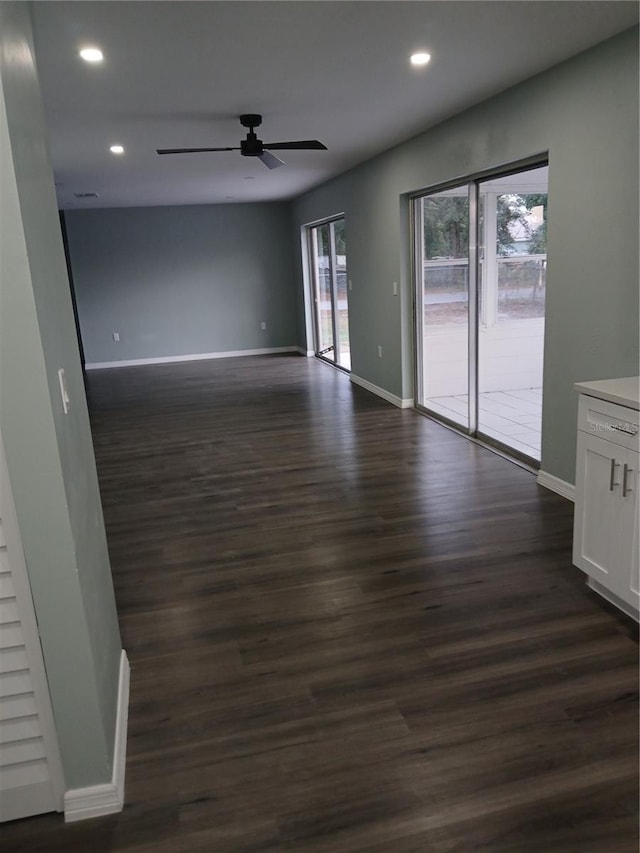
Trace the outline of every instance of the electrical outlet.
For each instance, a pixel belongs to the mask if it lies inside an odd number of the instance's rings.
[[[382,346],[379,345],[378,348],[378,357],[381,358],[382,358]]]
[[[262,321],[260,325],[261,330],[265,330],[267,329],[267,325],[266,322]]]
[[[118,332],[113,332],[113,336],[112,334],[113,340],[115,342],[119,342],[120,340],[120,336]]]

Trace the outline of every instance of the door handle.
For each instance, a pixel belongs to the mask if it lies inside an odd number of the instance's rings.
[[[622,494],[624,498],[633,490],[629,487],[627,482],[628,474],[633,472],[633,469],[631,468],[625,463],[623,469],[623,481]]]
[[[609,491],[613,491],[614,487],[620,484],[618,483],[614,482],[615,478],[615,469],[620,466],[618,462],[617,464],[613,457],[611,460],[610,474]]]

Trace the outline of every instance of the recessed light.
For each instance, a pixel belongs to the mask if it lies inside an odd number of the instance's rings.
[[[97,63],[103,61],[103,54],[101,50],[95,47],[88,47],[80,50],[79,55],[86,61],[90,63]]]
[[[417,52],[412,54],[410,58],[411,64],[415,66],[423,66],[429,63],[431,56],[428,52]]]
[[[123,154],[124,152],[124,147],[121,145],[111,145],[110,148],[111,153],[118,155]]]

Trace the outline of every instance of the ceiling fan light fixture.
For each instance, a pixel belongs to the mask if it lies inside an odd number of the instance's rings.
[[[99,48],[95,47],[85,47],[79,51],[79,54],[82,59],[89,63],[97,63],[102,62],[104,57],[102,52]]]
[[[428,52],[422,51],[411,54],[410,61],[413,66],[419,67],[427,65],[431,61],[431,56]]]

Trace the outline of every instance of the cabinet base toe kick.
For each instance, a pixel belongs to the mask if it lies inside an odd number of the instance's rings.
[[[613,605],[637,622],[640,622],[640,616],[639,611],[620,598],[593,578],[587,577],[586,583],[588,587],[608,602]]]

